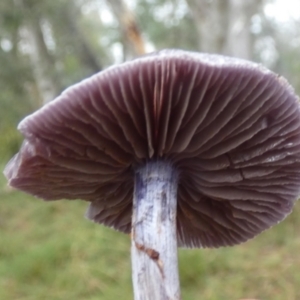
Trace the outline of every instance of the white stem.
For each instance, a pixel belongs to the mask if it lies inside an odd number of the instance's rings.
[[[131,249],[132,259],[134,298],[136,300],[176,300],[180,299],[180,292],[178,270],[176,229],[177,191],[178,175],[176,171],[169,162],[163,161],[150,161],[135,171],[135,185],[133,201],[132,232],[132,245]]]

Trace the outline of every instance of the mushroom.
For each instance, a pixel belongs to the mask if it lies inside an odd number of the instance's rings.
[[[232,246],[246,241],[282,220],[290,213],[300,191],[300,116],[298,99],[286,80],[257,64],[234,58],[175,50],[163,50],[107,69],[69,88],[56,99],[22,121],[18,127],[25,139],[20,151],[7,165],[5,172],[11,186],[46,200],[71,199],[82,199],[91,202],[86,213],[89,219],[126,233],[131,233],[133,280],[135,299],[180,299],[179,281],[177,259],[177,247],[211,247]]]

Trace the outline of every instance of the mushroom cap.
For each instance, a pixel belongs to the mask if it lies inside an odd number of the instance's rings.
[[[300,115],[298,99],[293,90],[284,79],[259,65],[242,60],[215,55],[194,53],[178,50],[165,50],[111,67],[67,89],[56,99],[22,121],[18,127],[25,139],[20,151],[7,165],[5,172],[11,186],[47,200],[70,199],[81,199],[91,202],[87,212],[88,218],[126,233],[131,231],[132,202],[135,168],[151,159],[164,159],[172,162],[179,172],[177,224],[178,245],[189,247],[210,247],[229,246],[246,241],[285,218],[290,213],[300,191]]]

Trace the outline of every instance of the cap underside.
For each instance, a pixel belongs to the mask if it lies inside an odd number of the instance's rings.
[[[238,244],[249,239],[282,220],[292,209],[300,190],[300,116],[298,99],[286,81],[256,64],[212,55],[171,50],[161,52],[110,68],[68,89],[55,100],[22,121],[18,127],[26,139],[19,153],[12,159],[5,170],[10,185],[46,200],[71,199],[83,199],[91,202],[87,215],[93,220],[124,232],[130,232],[131,221],[134,167],[150,159],[163,158],[172,162],[179,171],[177,225],[179,246],[196,247],[215,247]]]

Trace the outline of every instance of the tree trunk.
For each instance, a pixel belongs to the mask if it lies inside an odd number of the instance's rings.
[[[258,12],[260,5],[261,0],[230,0],[230,8],[228,12],[228,16],[229,24],[227,32],[226,42],[223,53],[228,55],[242,58],[251,60],[253,57],[253,36],[251,32],[251,20],[254,14]]]
[[[251,32],[251,19],[255,13],[258,13],[260,9],[261,0],[216,0],[212,1],[202,0],[186,0],[190,9],[191,14],[198,32],[199,46],[199,51],[216,53],[248,59],[252,59],[253,55],[253,36]]]
[[[169,162],[161,161],[148,161],[146,165],[136,170],[135,177],[135,186],[133,202],[132,231],[132,258],[134,297],[135,300],[179,300],[180,296],[179,277],[178,273],[177,252],[176,217],[177,205],[177,189],[178,175],[176,171]]]
[[[23,0],[15,3],[23,14],[24,19],[23,24],[20,30],[21,35],[28,47],[28,54],[31,64],[33,73],[39,92],[42,103],[40,104],[45,104],[53,100],[57,96],[58,96],[62,89],[62,85],[60,83],[59,77],[55,67],[55,60],[49,52],[45,41],[42,29],[42,18],[35,10],[32,2]]]
[[[64,28],[69,36],[72,37],[73,44],[76,48],[80,60],[81,60],[82,64],[86,66],[90,69],[95,73],[96,73],[102,70],[102,67],[99,61],[89,43],[85,37],[78,23],[80,13],[75,6],[75,4],[71,2],[67,2],[64,8],[64,14],[66,17],[66,27]]]
[[[33,18],[27,21],[27,23],[24,27],[24,36],[30,46],[30,49],[28,53],[31,63],[33,72],[39,91],[43,104],[53,100],[61,91],[62,88],[60,84],[59,80],[55,71],[55,63],[53,59],[49,53],[45,43],[40,23],[38,19]]]
[[[137,56],[141,55],[145,53],[145,48],[144,41],[138,26],[134,15],[129,9],[126,4],[123,0],[107,0],[108,5],[111,7],[112,11],[118,22],[122,36],[123,45],[124,49],[124,60],[130,59]]]
[[[202,0],[186,0],[189,7],[190,11],[192,17],[198,33],[199,48],[202,52],[215,53],[222,53],[224,47],[228,25],[228,21],[227,17],[228,13],[229,0],[216,0],[212,1]]]

